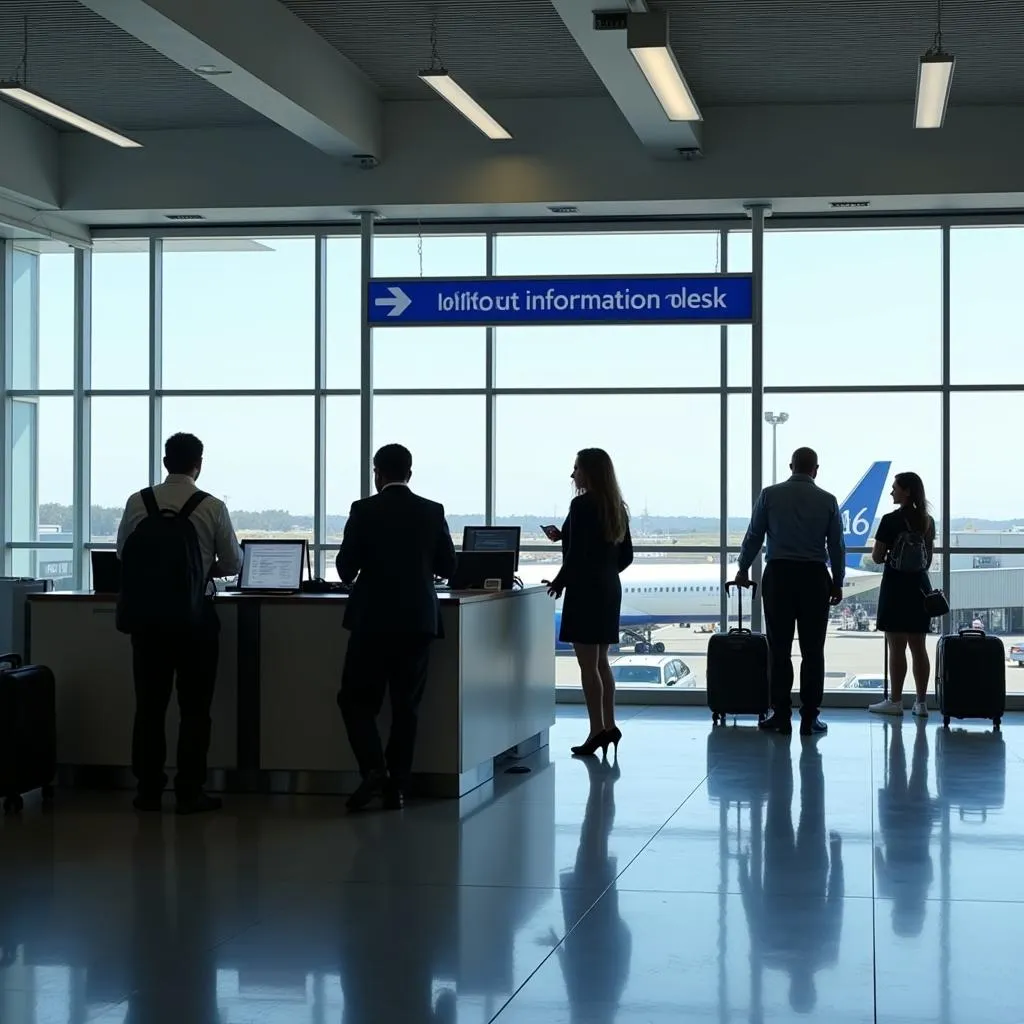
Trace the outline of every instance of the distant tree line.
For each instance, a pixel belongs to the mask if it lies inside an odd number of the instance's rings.
[[[279,508],[260,511],[232,510],[232,519],[238,531],[274,533],[301,532],[312,533],[314,517],[293,514]],[[660,534],[677,537],[689,534],[709,534],[719,531],[719,520],[710,517],[666,516],[645,515],[633,512],[633,532],[653,538]],[[90,508],[93,536],[114,536],[124,507],[106,507],[94,505]],[[61,532],[72,533],[73,519],[71,506],[45,502],[39,506],[39,524],[60,526]],[[1024,520],[996,521],[973,519],[952,520],[952,530],[1007,530],[1024,528]],[[519,515],[494,518],[495,525],[519,526],[526,532],[536,533],[539,525],[549,523],[552,516]],[[464,526],[482,524],[485,515],[449,514],[448,519],[453,534],[460,535]],[[327,532],[329,536],[341,535],[348,516],[328,515]],[[731,533],[741,533],[748,526],[745,518],[729,517],[726,529]]]

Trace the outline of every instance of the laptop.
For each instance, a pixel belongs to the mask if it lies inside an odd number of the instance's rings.
[[[121,564],[116,551],[102,550],[92,550],[91,555],[91,560],[93,591],[97,594],[114,595],[119,594],[121,581]]]
[[[245,539],[242,543],[242,567],[238,579],[238,591],[245,593],[284,594],[298,594],[301,590],[303,569],[306,555],[306,539],[290,540],[268,539]]]
[[[514,581],[516,552],[510,550],[500,551],[489,550],[479,551],[463,551],[458,553],[456,570],[449,581],[449,590],[484,590],[484,580],[500,579],[502,590],[512,590]]]

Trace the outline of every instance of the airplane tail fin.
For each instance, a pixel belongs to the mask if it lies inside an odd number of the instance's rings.
[[[881,496],[888,478],[891,465],[891,461],[877,461],[872,464],[841,505],[840,512],[844,529],[844,537],[847,547],[862,547],[869,544],[871,533]],[[860,568],[864,555],[860,553],[848,553],[846,560],[847,568],[854,569]]]

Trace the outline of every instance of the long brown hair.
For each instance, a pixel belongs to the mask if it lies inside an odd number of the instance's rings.
[[[922,479],[916,472],[902,472],[896,474],[894,478],[896,485],[908,493],[910,498],[909,503],[903,507],[903,513],[912,529],[922,534],[930,543],[934,538],[934,522],[931,517]]]
[[[628,524],[628,508],[623,500],[612,461],[606,451],[600,448],[587,448],[577,452],[577,464],[583,478],[581,490],[593,496],[596,501],[605,539],[612,543],[619,543],[624,539]]]

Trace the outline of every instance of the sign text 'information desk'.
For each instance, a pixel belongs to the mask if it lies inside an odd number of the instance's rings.
[[[358,784],[357,770],[336,701],[349,634],[341,627],[347,596],[340,594],[275,596],[223,593],[216,600],[221,626],[220,660],[212,715],[211,788],[246,791],[347,793]],[[413,779],[417,791],[457,798],[493,777],[495,758],[513,749],[521,757],[545,745],[555,712],[554,623],[551,600],[542,586],[514,591],[439,594],[445,636],[433,645],[427,688],[421,709]],[[29,657],[53,668],[57,684],[58,756],[62,781],[129,787],[134,697],[130,640],[115,629],[115,598],[56,591],[28,603]],[[177,711],[173,699],[167,722],[169,764],[173,765],[177,736]],[[389,728],[387,700],[380,718],[383,733]],[[381,664],[387,658],[387,636],[382,637]]]
[[[753,280],[750,274],[581,277],[531,277],[372,279],[368,284],[368,314],[371,327],[457,326],[503,326],[705,324],[749,324],[753,317]]]

